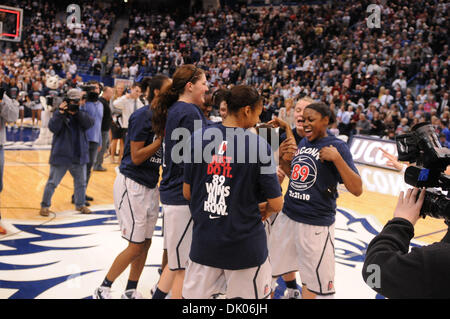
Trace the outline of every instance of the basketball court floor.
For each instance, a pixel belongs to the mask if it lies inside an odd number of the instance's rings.
[[[70,173],[66,175],[53,195],[50,217],[39,216],[40,203],[49,172],[49,149],[36,150],[20,143],[5,151],[4,188],[0,200],[2,223],[9,233],[0,237],[0,298],[21,298],[70,299],[91,298],[92,292],[103,280],[114,259],[128,244],[121,237],[113,206],[113,185],[117,163],[111,163],[110,158],[105,159],[106,172],[93,172],[87,191],[94,199],[91,203],[92,215],[79,215],[71,202],[73,183]],[[336,298],[349,299],[362,299],[381,298],[364,283],[361,274],[362,265],[368,244],[392,216],[399,192],[408,188],[400,173],[358,164],[359,172],[363,179],[364,191],[360,197],[355,197],[340,187],[335,232],[336,262]],[[146,298],[150,298],[150,290],[159,278],[158,269],[161,263],[163,241],[161,229],[162,221],[160,217],[138,289]],[[438,241],[444,236],[447,227],[442,220],[427,218],[417,223],[413,245],[423,245]],[[113,296],[119,298],[127,284],[128,269],[113,284]],[[280,280],[274,297],[279,298],[286,288]]]

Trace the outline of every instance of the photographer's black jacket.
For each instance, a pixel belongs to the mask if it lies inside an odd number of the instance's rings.
[[[368,284],[376,282],[373,276],[375,272],[372,265],[378,265],[380,270],[379,288],[372,287],[375,291],[388,298],[450,298],[450,230],[440,242],[427,246],[412,248],[410,253],[408,253],[410,241],[414,235],[414,227],[410,222],[402,218],[394,218],[386,224],[382,231],[371,242],[368,247],[362,272],[364,280]]]

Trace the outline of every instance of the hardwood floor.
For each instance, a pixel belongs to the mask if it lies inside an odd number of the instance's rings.
[[[28,220],[45,219],[39,215],[40,204],[44,188],[48,178],[49,170],[48,160],[50,151],[22,151],[5,150],[4,188],[0,198],[0,207],[3,218]],[[359,169],[364,181],[364,192],[360,197],[356,197],[347,192],[342,184],[339,189],[338,207],[350,209],[364,215],[373,215],[383,225],[392,218],[397,199],[396,193],[406,185],[401,185],[402,177],[399,173],[381,169],[358,165]],[[104,162],[105,172],[93,171],[87,190],[87,194],[94,197],[93,205],[113,204],[113,185],[116,174],[114,169],[118,164],[111,163],[110,159],[106,158]],[[422,219],[417,223],[415,237],[426,243],[438,241],[442,238],[447,228],[442,220],[430,218]],[[73,188],[73,179],[68,172],[56,190],[52,199],[51,211],[60,212],[74,209],[71,199]],[[283,184],[283,190],[287,187],[286,179]]]

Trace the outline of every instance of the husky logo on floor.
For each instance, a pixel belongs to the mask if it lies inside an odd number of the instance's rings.
[[[11,298],[17,299],[21,298],[72,299],[89,298],[94,290],[103,280],[115,257],[126,247],[127,243],[121,236],[113,206],[109,205],[108,209],[96,210],[92,215],[82,215],[74,212],[58,213],[58,217],[45,223],[2,220],[8,231],[8,235],[0,237],[0,299]],[[334,284],[336,288],[336,298],[375,298],[376,294],[363,282],[361,271],[367,247],[373,237],[383,228],[373,217],[364,217],[351,210],[337,209],[335,229],[336,273]],[[149,291],[158,279],[157,269],[160,265],[163,246],[161,227],[162,221],[160,217],[156,227],[146,266],[142,274],[139,287],[145,297],[149,297]],[[123,292],[119,286],[125,286],[129,271],[124,271],[123,278],[119,277],[113,285],[113,291],[117,290],[118,298]],[[283,280],[279,279],[274,298],[281,298],[286,288]]]
[[[0,238],[0,299],[42,298],[57,299],[89,298],[96,287],[103,279],[117,254],[125,248],[127,244],[121,237],[114,209],[96,211],[90,215],[83,215],[75,213],[64,213],[63,219],[59,213],[58,218],[43,224],[19,221],[13,222],[3,219],[3,224],[8,228],[8,234]],[[161,237],[160,220],[155,229],[154,237]],[[160,264],[147,264],[144,273],[148,267],[153,267],[152,272],[156,273]],[[160,255],[155,260],[161,261]]]

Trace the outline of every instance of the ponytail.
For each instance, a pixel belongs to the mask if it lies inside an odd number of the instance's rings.
[[[195,84],[201,77],[204,73],[204,71],[190,64],[179,67],[173,75],[173,80],[171,84],[161,91],[159,95],[155,97],[151,104],[153,110],[152,123],[153,130],[157,136],[164,136],[164,132],[167,119],[168,109],[179,99],[180,95],[184,92],[186,84],[190,82]]]
[[[152,122],[152,126],[153,130],[157,136],[164,136],[164,132],[167,118],[168,110],[172,104],[173,104],[177,101],[179,97],[179,93],[175,92],[172,84],[164,89],[151,103],[152,111],[153,109]]]

